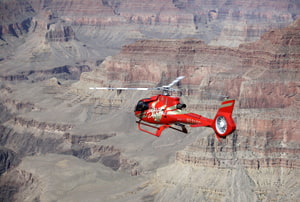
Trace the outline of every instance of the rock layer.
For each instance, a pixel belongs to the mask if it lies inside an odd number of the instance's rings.
[[[196,37],[200,38],[208,43],[219,45],[237,46],[241,43],[257,40],[263,33],[271,29],[284,27],[299,17],[300,11],[300,4],[291,0],[283,2],[278,0],[271,3],[267,0],[263,1],[258,0],[249,2],[241,0],[213,2],[200,0],[192,1],[172,1],[170,0],[163,2],[157,0],[149,2],[147,1],[117,1],[113,0],[97,1],[83,1],[74,0],[62,1],[58,0],[52,1],[4,1],[1,12],[2,22],[0,26],[0,36],[3,41],[8,41],[9,35],[16,37],[21,37],[30,31],[36,32],[40,27],[49,28],[57,25],[64,27],[63,32],[56,30],[56,34],[52,33],[53,31],[47,33],[47,37],[69,33],[71,29],[78,31],[78,35],[98,37],[90,26],[96,26],[100,28],[98,36],[106,35],[106,30],[111,29],[121,32],[118,27],[129,31],[129,33],[122,33],[121,36],[126,41],[131,38],[149,37],[168,38]],[[8,15],[13,11],[13,15]],[[64,36],[64,40],[69,39]]]
[[[0,67],[0,144],[5,151],[2,160],[5,173],[1,176],[0,183],[1,200],[23,200],[34,201],[61,200],[65,201],[84,200],[96,201],[100,198],[107,201],[182,201],[188,199],[196,201],[246,201],[297,200],[299,196],[299,119],[299,91],[300,21],[295,21],[299,14],[299,3],[292,1],[186,1],[128,1],[108,0],[98,1],[60,0],[46,1],[2,1],[0,33],[1,48]],[[182,101],[187,104],[188,110],[213,118],[221,99],[227,96],[237,100],[233,116],[237,124],[237,131],[222,142],[217,142],[211,129],[193,128],[189,134],[182,134],[167,130],[158,140],[137,131],[132,111],[137,100],[159,92],[89,91],[89,86],[130,87],[153,87],[167,84],[180,74],[186,77],[178,85],[182,90]],[[261,36],[260,40],[252,43],[240,44],[256,40]],[[131,181],[144,183],[131,185]],[[293,21],[290,26],[283,28]]]
[[[153,179],[153,184],[149,185],[158,194],[146,196],[156,201],[182,200],[187,197],[192,200],[231,200],[235,201],[254,200],[295,200],[300,193],[296,190],[299,185],[299,180],[291,178],[300,174],[299,147],[300,140],[298,136],[299,126],[299,80],[300,74],[298,68],[299,64],[300,21],[297,21],[288,27],[268,32],[258,42],[241,45],[237,48],[216,47],[207,45],[201,41],[193,39],[177,40],[142,40],[123,47],[119,55],[107,58],[94,72],[83,73],[79,83],[73,86],[77,88],[81,86],[116,86],[132,87],[132,82],[137,87],[150,87],[170,82],[170,78],[174,78],[180,75],[186,76],[179,86],[184,90],[182,100],[186,101],[189,109],[212,117],[217,108],[216,100],[220,95],[228,95],[238,101],[234,111],[234,118],[237,124],[237,131],[222,142],[218,142],[213,135],[212,131],[207,132],[210,136],[200,138],[188,147],[176,153],[176,160],[174,164],[158,170],[157,177]],[[286,193],[286,186],[293,190],[293,197]],[[243,190],[247,189],[252,191],[242,194],[240,186],[245,186]],[[278,173],[290,173],[279,175],[277,179],[270,177]],[[232,190],[227,190],[227,186],[231,186]],[[203,183],[198,183],[199,177]],[[212,183],[221,181],[222,183]]]
[[[231,138],[220,145],[216,142],[209,140],[201,142],[198,146],[201,152],[198,159],[198,150],[189,150],[176,153],[178,161],[195,165],[221,166],[220,160],[213,157],[202,156],[202,152],[212,151],[222,153],[226,147],[229,152],[241,153],[250,151],[254,153],[243,160],[244,166],[249,168],[270,167],[276,167],[299,168],[298,151],[299,139],[296,134],[299,129],[297,117],[299,110],[299,72],[297,68],[300,64],[299,57],[300,50],[298,44],[300,40],[299,34],[300,20],[287,28],[266,33],[260,41],[250,44],[242,45],[238,48],[232,49],[221,47],[211,47],[198,40],[143,40],[124,47],[119,55],[108,58],[94,72],[82,74],[79,86],[109,86],[116,87],[121,84],[130,87],[131,83],[137,83],[139,88],[146,84],[156,85],[166,78],[174,78],[180,75],[187,76],[181,83],[181,88],[187,91],[190,97],[183,98],[192,103],[197,99],[210,100],[214,97],[218,99],[218,94],[228,95],[237,100],[237,106],[235,112],[235,117],[238,127],[236,134]],[[216,110],[217,106],[209,107],[212,103],[192,104],[190,108],[200,112],[209,109],[209,113]],[[230,163],[231,159],[224,160]]]

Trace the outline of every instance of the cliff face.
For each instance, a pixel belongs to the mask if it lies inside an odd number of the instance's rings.
[[[6,73],[11,72],[18,74],[23,71],[37,70],[79,63],[102,61],[107,56],[117,54],[122,46],[137,40],[150,38],[167,39],[197,38],[208,44],[230,46],[237,46],[242,43],[255,41],[268,30],[285,27],[299,17],[300,10],[299,3],[292,1],[283,2],[279,1],[252,1],[251,3],[243,1],[220,1],[216,2],[206,1],[141,1],[118,1],[114,0],[94,1],[79,1],[75,0],[61,1],[57,0],[49,1],[22,1],[18,0],[8,1],[2,0],[0,30],[0,59]],[[14,58],[14,65],[9,62],[10,58]]]
[[[1,200],[60,201],[96,201],[100,198],[107,201],[182,201],[187,199],[197,201],[244,201],[297,200],[299,196],[299,122],[300,97],[299,92],[300,38],[299,3],[294,1],[192,1],[138,1],[104,0],[100,1],[58,0],[44,1],[2,0],[0,8],[0,103],[0,166],[1,170],[0,189]],[[159,92],[89,91],[89,86],[134,87],[153,87],[167,84],[180,75],[186,76],[178,85],[182,90],[181,101],[187,104],[188,110],[212,118],[225,95],[237,100],[233,115],[238,129],[224,141],[218,143],[211,129],[192,128],[187,136],[167,129],[159,139],[146,135],[137,130],[132,112],[137,100]]]
[[[206,1],[200,0],[190,1],[170,0],[162,2],[158,0],[152,1],[135,1],[131,0],[125,1],[114,0],[90,1],[69,0],[65,1],[56,0],[50,1],[21,1],[17,0],[11,1],[7,1],[3,0],[1,10],[2,21],[0,27],[0,36],[3,42],[7,42],[10,35],[18,38],[31,31],[35,31],[34,27],[43,26],[49,26],[58,22],[63,22],[64,25],[72,25],[84,41],[85,37],[95,37],[101,40],[107,35],[107,30],[111,29],[115,31],[110,36],[118,36],[120,41],[127,42],[132,39],[152,37],[150,38],[173,38],[196,37],[215,45],[237,46],[241,43],[257,40],[264,32],[271,29],[284,27],[299,17],[300,11],[300,4],[294,1],[260,1],[258,0],[249,2],[237,0],[233,1]],[[90,27],[97,26],[97,33]],[[122,30],[128,31],[122,33]]]
[[[187,40],[143,40],[123,47],[120,54],[106,59],[96,71],[82,74],[79,86],[112,86],[117,85],[129,86],[133,83],[144,85],[148,83],[152,84],[169,81],[179,75],[186,76],[180,86],[190,97],[182,97],[192,104],[189,108],[200,112],[206,111],[211,112],[216,109],[208,100],[217,99],[222,95],[227,95],[237,100],[236,119],[238,126],[238,133],[236,137],[240,140],[239,149],[251,147],[251,143],[254,150],[262,155],[271,154],[273,150],[279,152],[284,151],[293,155],[298,152],[295,146],[299,144],[299,139],[296,134],[298,129],[297,113],[299,113],[299,72],[297,68],[300,63],[299,56],[300,50],[299,46],[300,38],[299,34],[300,20],[287,28],[266,33],[261,40],[254,43],[242,45],[234,49],[208,46],[200,41],[191,39]],[[299,167],[297,160],[292,158],[290,163],[286,163],[286,167]],[[196,104],[197,99],[205,102]],[[214,146],[214,143],[201,143]],[[237,138],[231,143],[236,144]],[[266,161],[263,166],[269,166]],[[257,148],[258,141],[261,148]],[[234,151],[238,151],[235,145]],[[182,159],[180,153],[178,159]],[[284,140],[284,147],[281,145]]]
[[[294,189],[299,186],[299,181],[291,178],[299,173],[300,164],[299,157],[299,149],[300,139],[298,135],[300,121],[298,119],[300,99],[299,95],[300,35],[300,20],[283,29],[274,30],[263,35],[260,41],[241,45],[237,48],[230,48],[209,46],[198,40],[191,39],[179,40],[143,40],[123,47],[119,55],[107,58],[95,71],[82,74],[80,82],[73,86],[131,86],[133,82],[140,87],[149,86],[162,82],[166,83],[180,74],[187,77],[179,84],[185,95],[181,98],[187,102],[189,110],[208,115],[212,117],[217,108],[216,100],[224,95],[228,95],[237,100],[234,116],[237,126],[237,131],[224,141],[219,142],[212,136],[200,138],[191,145],[176,153],[176,163],[159,170],[153,184],[153,189],[160,193],[153,196],[156,200],[181,200],[192,195],[197,200],[213,200],[216,195],[223,200],[265,200],[278,199],[295,200],[300,193]],[[251,191],[242,196],[235,192],[239,190],[241,185],[237,179],[244,179],[244,186]],[[287,191],[285,187],[290,187],[295,195],[279,194]],[[231,191],[227,191],[228,182],[233,182]],[[280,172],[286,173],[275,177],[271,177]],[[202,178],[202,184],[193,179]],[[221,180],[220,184],[210,182]],[[208,167],[207,172],[203,167]]]

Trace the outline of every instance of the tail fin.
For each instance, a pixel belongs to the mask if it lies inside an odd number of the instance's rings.
[[[215,130],[217,138],[219,139],[221,138],[225,139],[227,135],[231,134],[236,128],[236,126],[234,121],[232,118],[232,112],[234,107],[235,101],[235,100],[230,99],[228,100],[223,101],[213,121],[213,129]]]

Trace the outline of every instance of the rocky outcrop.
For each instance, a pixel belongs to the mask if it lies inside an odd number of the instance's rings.
[[[47,31],[45,36],[46,42],[67,42],[75,39],[75,34],[71,26],[62,26],[64,27],[55,26],[55,28],[52,28],[50,25],[49,31]]]
[[[297,101],[298,92],[297,83],[297,76],[299,72],[296,67],[299,65],[299,50],[297,46],[280,44],[267,40],[263,37],[261,41],[253,44],[243,45],[235,49],[230,49],[222,47],[211,47],[198,40],[144,40],[136,42],[130,45],[124,46],[120,54],[116,56],[107,58],[97,70],[91,74],[87,73],[81,75],[81,81],[91,83],[90,85],[106,86],[115,85],[114,83],[122,83],[126,86],[129,86],[131,82],[138,83],[145,83],[154,85],[161,82],[166,78],[173,78],[179,75],[186,75],[186,77],[181,83],[183,90],[191,95],[201,93],[201,99],[210,99],[218,95],[227,95],[234,98],[239,98],[239,103],[240,108],[285,108],[294,105]],[[286,31],[280,30],[275,33],[283,33],[282,38],[287,38],[297,44],[299,40],[296,27],[299,27],[299,20]],[[265,48],[267,45],[271,49]],[[169,82],[166,79],[164,83]]]
[[[73,135],[68,132],[73,126],[69,124],[64,124],[40,122],[36,120],[30,120],[20,117],[15,117],[14,119],[6,123],[6,125],[10,125],[10,127],[4,126],[0,126],[1,136],[0,143],[5,146],[6,145],[13,149],[20,156],[33,155],[37,153],[54,153],[69,154],[91,162],[101,162],[108,167],[112,168],[114,170],[123,169],[130,173],[133,168],[128,164],[135,164],[137,163],[131,162],[122,156],[120,149],[116,148],[112,145],[104,145],[100,142],[104,140],[115,136],[115,134],[85,135]],[[16,131],[10,128],[12,126],[18,129]],[[23,131],[22,133],[17,131]]]
[[[49,79],[54,76],[60,79],[71,80],[77,80],[79,79],[82,72],[87,72],[91,71],[91,68],[87,65],[66,65],[62,66],[51,68],[44,70],[34,70],[24,71],[18,74],[8,75],[2,75],[0,76],[0,80],[9,81],[17,81],[30,80],[34,82],[35,81],[43,81]]]
[[[28,32],[31,25],[31,21],[33,16],[36,15],[36,12],[30,3],[26,1],[18,1],[16,0],[12,1],[1,1],[0,16],[1,20],[0,27],[0,39],[3,41],[6,35],[11,35],[18,38],[23,36],[21,35],[25,34]]]
[[[167,201],[188,199],[209,201],[222,200],[239,201],[266,200],[297,200],[299,180],[293,177],[299,175],[299,139],[298,135],[299,123],[297,116],[299,111],[299,74],[297,67],[299,63],[299,46],[294,44],[298,44],[299,38],[299,21],[284,29],[269,32],[264,35],[261,40],[255,43],[245,44],[236,49],[206,47],[202,54],[209,53],[214,56],[214,61],[207,56],[205,62],[210,62],[211,66],[217,66],[219,58],[227,58],[230,54],[234,61],[220,60],[224,62],[223,69],[206,77],[204,76],[198,88],[204,87],[200,95],[209,100],[214,91],[224,92],[233,90],[232,96],[237,98],[238,104],[234,111],[237,131],[220,143],[213,136],[201,137],[191,145],[176,153],[176,160],[174,164],[158,169],[157,176],[153,179],[151,187],[155,190],[153,195],[147,195],[155,201]],[[203,102],[197,106],[193,105],[194,110],[207,111],[211,107],[204,107],[209,103]],[[195,92],[191,91],[189,97],[197,96]],[[227,69],[228,63],[234,68]],[[291,189],[293,194],[287,194]],[[185,86],[184,80],[181,87]],[[288,187],[289,191],[283,191]],[[174,68],[180,72],[179,68]],[[196,53],[198,49],[194,48]]]
[[[4,173],[11,168],[16,166],[20,161],[20,160],[13,151],[10,150],[6,148],[2,147],[0,147],[0,176]]]
[[[13,124],[16,125],[20,125],[21,127],[38,129],[39,130],[45,131],[62,132],[66,132],[66,131],[71,129],[73,125],[67,124],[50,123],[40,122],[35,120],[23,118],[21,117],[15,117],[13,121]]]
[[[0,79],[3,80],[10,81],[14,81],[18,80],[19,81],[24,80],[28,80],[28,77],[24,75],[20,74],[13,74],[15,75],[0,76]]]
[[[255,201],[259,200],[263,201],[276,200],[297,200],[297,196],[299,192],[296,187],[300,180],[293,178],[300,173],[296,170],[292,169],[268,168],[262,168],[259,170],[249,169],[245,169],[237,162],[235,167],[228,169],[221,168],[221,169],[187,166],[182,164],[178,164],[159,169],[157,176],[158,181],[153,185],[153,189],[159,193],[157,194],[153,194],[154,201],[160,201],[171,200],[180,201],[188,198],[193,200],[218,201],[226,200],[233,201]],[[286,187],[289,187],[287,191]]]
[[[63,85],[55,78],[45,81],[39,91],[45,97],[36,103],[27,98],[21,101],[12,97],[18,90],[2,85],[3,113],[15,112],[3,118],[0,143],[21,156],[52,153],[74,156],[87,162],[101,163],[115,172],[124,171],[132,175],[144,175],[153,157],[136,158],[137,153],[145,148],[128,152],[123,144],[125,138],[122,131],[131,127],[121,125],[115,133],[110,126],[105,133],[102,129],[111,122],[97,126],[95,131],[89,128],[93,119],[111,118],[114,124],[122,124],[122,118],[115,120],[122,110],[132,110],[132,105],[145,94],[116,92],[88,92],[90,86],[152,87],[165,84],[180,75],[186,76],[178,86],[183,89],[183,99],[188,105],[188,109],[206,116],[213,117],[218,106],[220,96],[228,95],[237,101],[234,113],[237,128],[236,132],[221,142],[217,142],[211,130],[191,130],[191,134],[199,137],[192,144],[176,152],[174,165],[166,166],[166,170],[178,171],[168,173],[162,168],[148,187],[154,190],[150,198],[157,200],[167,200],[172,201],[175,191],[169,187],[176,185],[181,190],[187,191],[185,187],[190,187],[189,193],[195,194],[195,199],[212,200],[216,198],[234,200],[241,195],[234,191],[226,192],[229,183],[234,189],[239,191],[239,185],[246,183],[246,189],[253,190],[246,193],[245,200],[263,198],[271,199],[267,186],[273,194],[277,190],[284,190],[284,186],[294,186],[285,182],[297,174],[299,167],[299,138],[297,134],[299,123],[298,117],[299,111],[299,72],[296,67],[299,66],[299,52],[298,45],[299,20],[289,27],[267,33],[258,42],[246,44],[233,48],[210,46],[198,39],[166,40],[142,40],[123,47],[118,55],[108,57],[92,71],[81,73],[80,81],[69,86]],[[77,112],[67,116],[65,124],[61,121],[40,120],[41,114],[52,114],[45,109],[51,107],[55,109],[56,105],[44,101],[49,99],[60,104],[60,109]],[[71,66],[64,66],[48,70],[47,75],[65,74]],[[289,174],[287,178],[282,175],[269,181],[260,178],[261,173],[266,176],[274,175],[281,171]],[[44,71],[33,71],[23,74],[38,81],[39,75],[43,77]],[[217,176],[223,183],[219,185],[212,183],[210,176]],[[176,141],[168,139],[160,148],[166,147]],[[204,179],[204,184],[198,184],[194,180],[199,176]],[[65,111],[56,113],[55,117],[63,116]],[[82,108],[87,111],[77,113],[78,108]],[[178,197],[182,199],[188,195],[182,194]],[[184,184],[180,181],[179,177],[184,177]],[[280,180],[280,186],[276,188],[276,182]],[[196,190],[201,190],[202,194],[198,195]],[[82,126],[85,132],[79,132]],[[154,187],[163,187],[157,191]],[[85,114],[80,118],[80,113]],[[243,182],[239,181],[241,176]]]
[[[72,135],[69,133],[63,133],[64,126],[53,125],[44,123],[36,124],[38,123],[32,121],[24,123],[19,126],[20,120],[15,126],[16,128],[21,126],[27,128],[25,132],[21,133],[13,130],[13,129],[1,126],[0,129],[1,135],[0,144],[5,146],[6,145],[17,153],[16,155],[16,159],[29,155],[52,153],[65,154],[71,155],[89,162],[98,162],[116,171],[119,170],[123,170],[133,175],[137,175],[137,170],[138,163],[123,156],[120,149],[116,148],[112,145],[106,145],[102,143],[102,141],[115,136],[115,134],[103,134],[90,136],[84,135]],[[7,169],[2,172],[4,172],[11,166],[16,165],[17,160],[11,159],[3,158],[3,166]],[[4,157],[8,155],[1,155]]]
[[[297,134],[299,122],[297,116],[299,112],[299,72],[296,67],[300,65],[299,56],[300,50],[298,45],[300,40],[299,35],[300,20],[286,28],[266,33],[259,42],[242,45],[238,48],[229,48],[208,46],[201,41],[193,39],[177,40],[142,40],[123,47],[119,55],[107,58],[95,71],[82,74],[79,86],[130,86],[134,82],[138,87],[153,86],[159,83],[168,83],[167,78],[174,78],[180,75],[186,76],[179,86],[190,96],[184,98],[190,101],[189,109],[209,114],[215,112],[218,106],[213,101],[221,95],[227,95],[237,100],[237,106],[234,113],[238,131],[223,143],[219,143],[210,138],[196,143],[184,150],[177,152],[176,158],[178,162],[186,164],[221,168],[235,165],[237,159],[246,168],[256,169],[268,167],[282,167],[292,169],[298,169],[300,164],[296,157],[300,154],[297,148],[299,141]]]
[[[118,27],[124,27],[124,29],[129,29],[129,33],[123,33],[121,37],[126,41],[131,38],[149,37],[162,38],[176,38],[195,37],[204,40],[205,42],[217,45],[236,46],[242,43],[256,40],[265,32],[271,29],[282,28],[299,17],[299,4],[293,1],[288,1],[284,2],[276,1],[272,3],[268,1],[252,1],[251,3],[237,0],[228,2],[209,2],[201,0],[191,1],[170,1],[162,2],[158,0],[152,1],[122,1],[108,0],[95,2],[90,0],[86,1],[70,0],[62,2],[57,0],[53,1],[21,1],[14,0],[9,2],[4,2],[1,28],[0,37],[3,39],[6,35],[10,34],[16,37],[20,36],[24,31],[35,30],[41,26],[45,28],[56,27],[55,29],[48,30],[46,37],[48,41],[68,41],[73,39],[74,35],[72,26],[85,30],[90,30],[90,34],[79,31],[81,35],[98,37],[92,33],[94,32],[91,26],[96,26],[100,28],[98,35],[106,34],[106,29],[113,29],[119,32]],[[15,9],[14,15],[4,15]],[[112,38],[115,34],[110,34]],[[273,11],[275,7],[277,12]]]
[[[32,112],[40,112],[45,113],[46,109],[38,106],[39,104],[10,99],[14,91],[7,86],[2,84],[1,89],[1,99],[3,102],[0,106],[1,111],[0,122],[0,145],[9,149],[1,150],[1,173],[5,172],[11,167],[17,165],[18,159],[25,157],[23,156],[31,155],[51,153],[65,154],[75,156],[88,162],[98,162],[116,171],[119,170],[123,170],[133,175],[137,175],[136,167],[139,166],[137,162],[129,159],[122,154],[120,149],[110,144],[103,143],[104,140],[114,137],[117,134],[82,134],[84,135],[75,134],[72,131],[74,124],[68,123],[59,123],[39,120],[27,117],[17,116],[17,114],[24,114]],[[57,79],[53,78],[46,82],[45,89],[52,88],[51,94],[56,92],[55,89],[59,87]]]
[[[76,196],[85,197],[88,192],[91,200],[99,200],[99,195],[107,194],[108,187],[117,187],[120,189],[109,189],[121,194],[104,199],[124,201],[174,201],[193,200],[214,201],[218,200],[245,201],[297,200],[299,195],[299,181],[294,177],[299,175],[299,84],[299,26],[299,4],[294,1],[204,1],[200,0],[190,1],[124,1],[114,0],[92,1],[67,0],[37,1],[3,1],[1,27],[0,126],[0,144],[5,150],[3,157],[3,174],[0,181],[1,200],[19,200],[35,201],[47,199],[73,201]],[[151,136],[138,136],[132,111],[137,100],[159,92],[131,92],[117,91],[91,92],[89,86],[128,87],[153,87],[167,84],[180,74],[186,77],[178,85],[182,90],[182,101],[186,103],[189,110],[213,118],[221,98],[228,96],[237,101],[233,116],[237,125],[236,132],[221,142],[217,141],[210,129],[192,128],[190,134],[183,135],[167,131],[161,138],[155,139]],[[128,191],[132,179],[148,181]],[[125,174],[130,180],[119,181]],[[240,44],[257,40],[261,36],[260,40],[252,43]],[[23,159],[22,163],[18,165],[18,159]],[[289,27],[282,27],[294,21]]]
[[[208,167],[226,169],[234,168],[237,164],[243,166],[243,168],[251,169],[274,168],[299,169],[300,162],[297,158],[299,152],[295,145],[298,145],[290,142],[279,140],[275,140],[274,133],[270,132],[262,132],[252,137],[243,137],[244,133],[233,134],[235,135],[221,144],[209,138],[201,140],[201,142],[197,142],[182,151],[177,152],[176,157],[176,162],[201,167]],[[290,134],[296,133],[293,130]]]
[[[19,170],[15,169],[0,177],[0,193],[1,193],[0,197],[1,201],[10,201],[27,200],[34,201],[39,199],[40,187],[39,189],[40,184],[39,180],[31,173],[27,172],[23,170]]]

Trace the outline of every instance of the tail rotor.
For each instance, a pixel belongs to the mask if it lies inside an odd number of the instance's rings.
[[[227,137],[226,136],[232,133],[236,128],[235,122],[234,121],[232,117],[233,107],[234,109],[235,100],[229,99],[231,100],[227,100],[223,101],[215,117],[213,122],[213,126],[212,126],[216,133],[216,135],[218,139],[223,138],[223,139]]]

